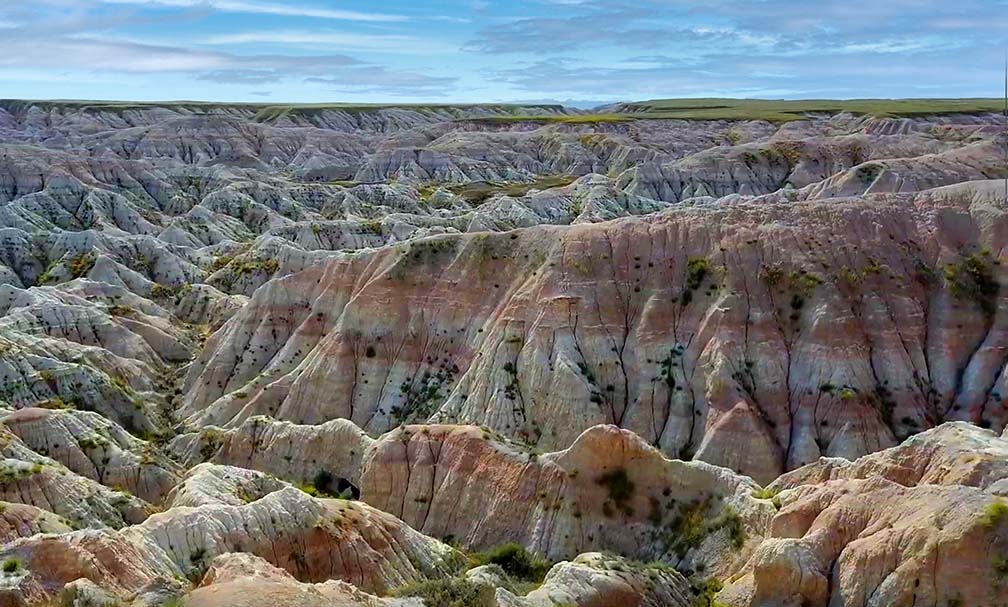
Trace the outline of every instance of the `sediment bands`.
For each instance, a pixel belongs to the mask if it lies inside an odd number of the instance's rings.
[[[603,120],[554,106],[376,107],[257,112],[244,106],[0,103],[0,605],[146,606],[305,605],[470,605],[506,607],[596,606],[996,605],[1008,600],[1008,444],[1005,440],[1008,348],[1004,138],[991,114],[899,118],[818,114],[789,122],[655,119],[646,115]]]

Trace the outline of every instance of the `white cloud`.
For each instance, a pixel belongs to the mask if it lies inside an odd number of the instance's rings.
[[[407,17],[400,15],[334,9],[246,0],[99,0],[107,4],[122,4],[190,8],[207,8],[223,12],[263,14],[298,17],[309,17],[323,19],[380,22],[405,21]]]
[[[203,40],[203,44],[218,46],[250,44],[271,44],[307,47],[315,49],[324,48],[379,51],[428,55],[442,53],[450,53],[458,50],[457,46],[422,39],[406,35],[372,34],[351,33],[328,30],[270,30],[241,32],[211,36]]]

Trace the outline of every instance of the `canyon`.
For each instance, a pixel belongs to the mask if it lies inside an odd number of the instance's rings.
[[[986,106],[835,103],[811,106],[717,101],[627,103],[586,111],[551,105],[291,105],[5,101],[0,112],[0,606],[24,607],[350,605],[545,607],[643,606],[834,607],[1000,605],[1008,600],[1008,213],[1005,118]]]

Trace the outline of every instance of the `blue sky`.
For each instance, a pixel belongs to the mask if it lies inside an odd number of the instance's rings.
[[[712,96],[784,98],[999,96],[1002,90],[1004,51],[1008,44],[1008,0],[783,0],[637,0],[633,2],[589,0],[467,0],[359,2],[321,0],[0,0],[0,97],[159,100],[180,99],[263,102],[385,102],[570,101],[583,105],[621,100]]]

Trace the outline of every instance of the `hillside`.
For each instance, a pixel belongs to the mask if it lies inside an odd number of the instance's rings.
[[[549,105],[314,105],[0,100],[0,606],[467,605],[507,607],[673,606],[996,605],[1008,601],[1008,376],[1008,210],[1002,101],[985,99],[812,101],[688,100],[628,102],[585,112]]]

